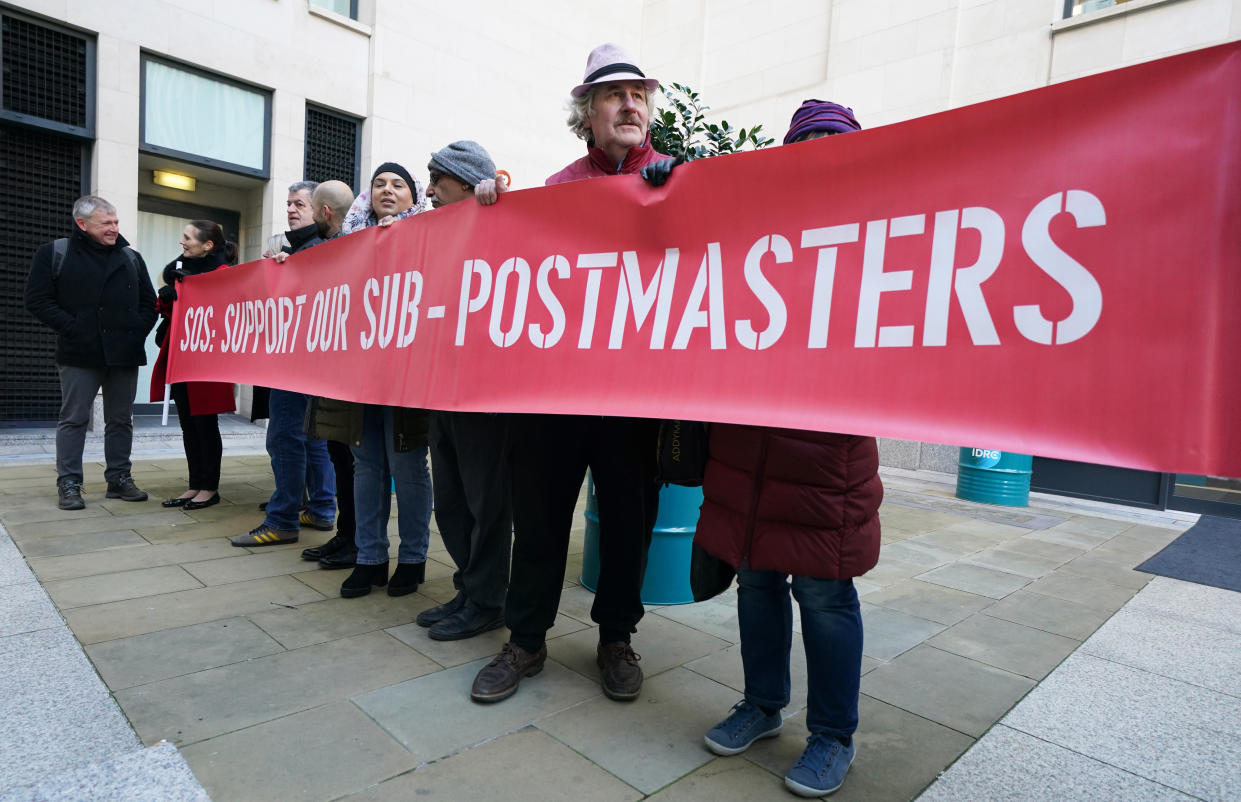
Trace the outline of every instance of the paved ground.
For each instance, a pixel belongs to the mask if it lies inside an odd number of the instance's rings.
[[[498,706],[469,703],[469,682],[506,637],[501,630],[464,642],[436,643],[411,621],[418,611],[451,597],[451,562],[434,533],[427,582],[420,593],[394,600],[381,592],[346,601],[337,592],[345,573],[322,571],[299,559],[299,550],[330,536],[316,531],[296,546],[244,550],[226,540],[262,520],[254,505],[270,493],[270,473],[260,450],[262,436],[241,434],[229,446],[220,506],[192,513],[162,510],[156,500],[184,489],[184,460],[172,456],[135,462],[134,476],[153,498],[143,505],[103,500],[102,465],[88,466],[85,512],[59,512],[48,458],[11,452],[0,460],[0,521],[17,548],[0,558],[0,672],[30,665],[18,641],[68,625],[56,648],[86,650],[74,676],[97,670],[123,716],[100,713],[98,755],[68,734],[57,692],[0,710],[7,723],[16,711],[29,718],[23,739],[0,735],[0,799],[75,798],[33,794],[29,784],[89,762],[167,740],[180,751],[149,750],[170,775],[182,757],[213,800],[358,800],[438,798],[743,800],[786,797],[780,779],[802,747],[805,669],[794,653],[794,705],[782,734],[735,758],[715,758],[701,746],[701,735],[737,701],[742,683],[734,597],[650,610],[634,640],[648,678],[641,699],[629,705],[608,701],[598,688],[589,592],[579,586],[583,529],[577,528],[547,669]],[[858,758],[838,799],[911,800],[978,742],[925,796],[930,799],[1236,798],[1241,792],[1235,769],[1241,756],[1241,605],[1236,594],[1160,578],[1132,599],[1152,578],[1131,569],[1187,528],[1193,517],[1039,498],[1026,510],[959,502],[944,475],[885,471],[884,544],[880,565],[858,583],[866,629]],[[19,562],[19,549],[38,581],[13,580],[2,564]]]

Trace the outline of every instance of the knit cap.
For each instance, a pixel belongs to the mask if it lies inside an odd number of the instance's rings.
[[[789,144],[810,132],[846,133],[862,129],[853,113],[852,109],[832,102],[813,99],[808,99],[803,102],[793,115],[789,129],[784,138],[783,144]]]
[[[472,187],[481,181],[496,177],[496,166],[486,150],[476,142],[468,140],[454,142],[437,152],[431,154],[428,170],[436,170],[454,176]]]
[[[416,183],[409,172],[401,164],[394,162],[385,162],[378,166],[373,173],[371,179],[372,185],[376,177],[382,173],[388,172],[393,173],[401,177],[410,188],[417,194]]]

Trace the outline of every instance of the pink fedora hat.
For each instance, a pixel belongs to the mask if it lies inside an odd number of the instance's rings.
[[[648,91],[652,92],[660,85],[657,79],[647,77],[635,64],[629,53],[616,44],[604,43],[592,50],[587,61],[583,82],[571,90],[571,95],[576,98],[585,94],[595,84],[605,82],[635,80],[643,81]]]

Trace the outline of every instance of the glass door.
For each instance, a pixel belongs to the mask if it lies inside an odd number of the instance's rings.
[[[1241,518],[1241,478],[1236,478],[1202,475],[1174,474],[1168,504],[1169,508],[1233,518]]]

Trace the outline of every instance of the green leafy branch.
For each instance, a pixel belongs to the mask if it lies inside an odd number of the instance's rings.
[[[739,152],[747,148],[758,149],[772,144],[776,140],[762,135],[761,123],[750,128],[734,129],[726,120],[717,124],[704,122],[706,113],[711,108],[702,103],[699,94],[686,85],[672,83],[671,88],[661,85],[660,89],[671,107],[658,110],[649,125],[654,149],[671,156],[685,155],[686,160]]]

